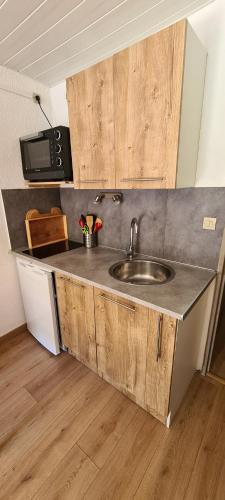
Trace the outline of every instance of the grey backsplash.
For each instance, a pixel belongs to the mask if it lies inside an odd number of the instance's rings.
[[[99,191],[93,190],[75,190],[67,188],[60,189],[61,204],[63,211],[68,217],[69,236],[73,239],[82,240],[82,235],[78,223],[80,213],[95,213],[103,219],[104,227],[99,233],[99,244],[121,249],[126,249],[128,244],[130,231],[130,220],[135,216],[139,219],[138,251],[150,255],[215,269],[217,265],[223,230],[225,226],[225,188],[192,188],[173,190],[123,190],[124,200],[121,205],[115,206],[111,200],[104,199],[101,205],[96,205],[92,202]],[[204,230],[202,225],[204,216],[217,218],[216,231]]]
[[[51,207],[60,206],[60,197],[59,188],[32,189],[3,189],[2,193],[9,233],[11,247],[15,249],[23,246],[27,246],[27,241],[25,225],[25,215],[28,210],[32,208],[35,208],[43,212],[49,211]]]
[[[95,213],[103,219],[104,225],[98,235],[100,244],[119,249],[127,249],[130,233],[130,223],[133,216],[139,220],[139,229],[137,251],[145,254],[191,264],[215,269],[217,265],[223,230],[225,226],[225,188],[193,188],[173,190],[123,190],[124,199],[121,205],[115,206],[111,199],[104,199],[101,205],[95,205],[93,202],[98,190],[75,190],[71,188],[55,189],[30,189],[2,190],[3,199],[12,249],[27,245],[24,220],[26,211],[32,208],[36,208],[43,212],[47,211],[53,206],[60,206],[68,218],[69,238],[82,241],[82,235],[78,222],[81,213]],[[217,217],[216,231],[202,229],[203,216]]]

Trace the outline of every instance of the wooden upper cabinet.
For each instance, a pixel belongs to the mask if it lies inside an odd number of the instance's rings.
[[[206,53],[188,22],[183,20],[116,54],[112,57],[72,77],[67,80],[67,92],[75,184],[79,188],[118,188],[122,189],[143,188],[169,188],[193,186],[195,182],[205,74]]]
[[[82,283],[59,273],[56,273],[56,285],[58,304],[59,316],[61,331],[62,342],[76,358],[85,364],[90,368],[95,371],[97,370],[96,363],[95,321],[94,314],[94,302],[93,287]]]
[[[115,125],[116,177],[117,187],[124,188],[175,187],[177,160],[182,84],[186,23],[181,22],[149,37],[114,56]]]
[[[96,289],[94,290],[95,298],[96,334],[97,350],[97,356],[98,372],[100,376],[126,394],[138,404],[144,407],[145,393],[146,361],[147,343],[148,309],[110,293]]]
[[[75,187],[80,188],[92,189],[97,188],[115,188],[114,122],[113,83],[113,58],[110,58],[90,68],[75,75],[67,80],[67,94],[72,152],[73,166]]]

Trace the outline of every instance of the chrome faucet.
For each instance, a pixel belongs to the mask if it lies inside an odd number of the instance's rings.
[[[138,229],[138,222],[136,218],[133,218],[131,222],[130,235],[130,243],[127,252],[127,258],[131,260],[133,259],[134,255],[134,231],[137,235]]]

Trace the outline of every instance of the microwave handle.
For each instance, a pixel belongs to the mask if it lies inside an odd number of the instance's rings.
[[[44,137],[44,136],[43,132],[38,132],[35,134],[29,135],[21,137],[20,140],[21,142],[25,141],[24,142],[34,139]]]

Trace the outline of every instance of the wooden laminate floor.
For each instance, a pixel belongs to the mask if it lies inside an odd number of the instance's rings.
[[[198,500],[225,500],[225,387],[196,375],[171,429],[168,429],[66,353],[54,358],[26,332],[0,339],[0,499],[74,500],[83,498],[93,500],[99,499]]]

